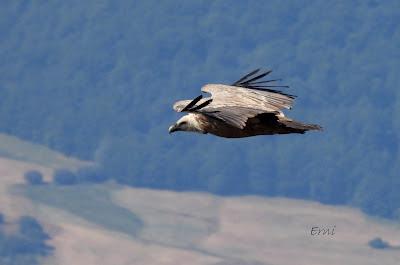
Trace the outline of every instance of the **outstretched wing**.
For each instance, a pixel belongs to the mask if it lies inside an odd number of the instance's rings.
[[[242,107],[249,107],[254,109],[258,109],[262,110],[266,112],[279,112],[283,109],[290,109],[292,105],[294,100],[294,96],[290,96],[274,92],[240,87],[231,86],[219,84],[207,84],[202,89],[203,92],[210,93],[213,100],[212,105],[214,107],[228,107],[226,106],[235,107],[233,106]]]
[[[231,85],[211,84],[205,85],[201,90],[212,95],[213,103],[212,105],[215,107],[231,106],[250,107],[256,109],[261,109],[267,112],[281,111],[283,109],[290,109],[296,96],[288,94],[274,88],[284,88],[289,86],[268,85],[272,82],[279,81],[279,79],[267,80],[260,80],[271,73],[273,71],[270,70],[260,74],[258,69],[246,75]]]
[[[215,84],[208,84],[202,87],[202,92],[211,94],[211,99],[200,96],[192,100],[184,100],[176,102],[173,107],[177,112],[185,111],[201,113],[221,120],[233,126],[240,128],[244,128],[247,120],[261,113],[272,113],[283,116],[282,109],[290,109],[293,103],[295,96],[271,88],[282,87],[288,86],[273,86],[268,84],[279,79],[272,80],[258,81],[272,72],[268,71],[260,74],[258,69],[246,75],[231,85]]]

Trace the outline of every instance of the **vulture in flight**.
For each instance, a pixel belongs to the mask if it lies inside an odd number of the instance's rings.
[[[296,121],[286,117],[282,111],[284,109],[291,109],[295,96],[275,89],[289,87],[285,86],[270,85],[280,79],[262,80],[265,76],[269,75],[272,71],[261,72],[257,69],[244,76],[231,85],[217,84],[207,84],[202,87],[201,91],[212,95],[205,98],[201,95],[192,100],[182,100],[177,102],[173,105],[173,109],[178,112],[184,112],[189,113],[182,117],[173,125],[169,127],[169,133],[181,131],[195,132],[205,134],[209,133],[217,136],[229,138],[239,138],[260,135],[265,135],[298,133],[302,134],[310,130],[322,130],[321,126],[313,124],[308,124]]]

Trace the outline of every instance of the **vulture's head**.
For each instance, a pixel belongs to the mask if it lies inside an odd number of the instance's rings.
[[[197,118],[195,114],[191,113],[188,114],[182,117],[174,124],[169,127],[169,132],[170,134],[177,131],[185,131],[202,133],[206,133],[201,129],[201,125]]]

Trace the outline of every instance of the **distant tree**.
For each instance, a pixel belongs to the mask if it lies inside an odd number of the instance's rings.
[[[377,237],[378,238],[375,238],[370,241],[369,241],[368,245],[373,248],[378,249],[384,249],[389,248],[391,247],[389,243],[385,241],[384,242],[381,238]]]
[[[33,185],[40,185],[44,183],[43,181],[43,177],[42,173],[36,170],[30,170],[32,171],[27,171],[24,175],[25,181],[30,184]]]
[[[75,173],[67,169],[59,169],[57,170],[56,170],[53,176],[53,181],[55,184],[62,185],[72,185],[77,183],[77,177]]]
[[[53,248],[45,243],[49,238],[38,221],[32,217],[28,216],[22,216],[19,220],[19,231],[11,234],[10,233],[4,234],[0,229],[0,264],[10,264],[14,265],[27,264],[34,265],[39,264],[38,256],[46,256],[52,253]]]
[[[38,221],[34,218],[30,216],[23,216],[19,218],[19,231],[22,236],[25,236],[32,239],[39,240],[45,240],[49,239],[49,237],[44,231],[42,227]]]
[[[5,220],[4,221],[4,216],[1,212],[0,215],[0,225],[4,224]]]
[[[46,240],[50,239],[49,235],[46,233],[38,221],[34,218],[30,216],[22,216],[19,220],[19,233],[24,242],[20,244],[21,246],[21,251],[24,251],[33,253],[44,256],[49,254],[53,248],[46,244]]]

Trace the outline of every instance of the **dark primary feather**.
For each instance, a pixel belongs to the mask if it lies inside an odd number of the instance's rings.
[[[278,81],[282,81],[282,79],[271,79],[273,80],[269,80],[254,82],[251,83],[255,84],[259,84],[273,82]]]
[[[205,107],[210,104],[213,100],[214,99],[209,99],[199,105],[194,107],[188,110],[191,111],[196,111],[201,109]]]
[[[285,88],[289,88],[289,86],[284,85],[286,86],[279,86],[281,85],[275,86],[260,85],[255,85],[257,86],[251,86],[254,88],[273,88],[278,87]]]
[[[243,87],[245,88],[258,90],[271,92],[273,93],[277,93],[293,98],[295,98],[295,96],[290,94],[285,93],[279,90],[271,89],[269,88],[287,88],[290,86],[270,85],[266,85],[264,84],[277,81],[281,81],[281,79],[266,80],[260,81],[256,81],[268,75],[273,71],[269,70],[261,74],[254,76],[255,74],[259,72],[260,69],[257,69],[244,76],[240,79],[232,84],[232,86]]]
[[[189,104],[184,107],[181,111],[182,112],[190,110],[193,106],[196,106],[194,105],[204,97],[201,95],[192,100]]]
[[[214,99],[209,99],[202,103],[197,106],[194,105],[199,102],[202,98],[202,94],[191,101],[179,112],[183,112],[187,111],[190,112],[194,112],[203,108],[210,104],[213,100]]]
[[[247,74],[232,84],[232,85],[236,86],[237,85],[243,85],[243,84],[251,82],[261,78],[267,75],[273,71],[269,70],[266,72],[258,75],[254,77],[254,75],[260,71],[260,69],[257,69]],[[251,79],[248,79],[249,78]]]
[[[266,72],[252,78],[251,79],[244,82],[242,83],[249,84],[254,81],[262,78],[266,76],[272,72],[272,70],[270,70]]]
[[[248,74],[247,74],[232,84],[233,85],[239,84],[243,82],[241,81],[243,81],[250,76],[255,74],[255,73],[259,72],[260,69],[257,69],[253,71]]]

